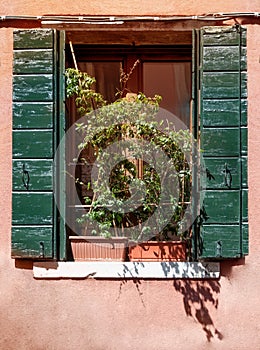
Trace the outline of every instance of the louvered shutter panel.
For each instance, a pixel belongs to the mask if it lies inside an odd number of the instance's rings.
[[[19,258],[57,259],[56,234],[58,230],[56,209],[53,195],[55,179],[53,160],[55,150],[57,143],[57,133],[58,129],[57,118],[59,111],[56,59],[57,61],[57,35],[56,31],[49,29],[21,30],[14,31],[13,85],[13,184],[12,207],[12,257]]]
[[[199,74],[197,82],[199,90],[198,97],[200,101],[198,105],[199,118],[198,122],[200,133],[200,145],[205,164],[207,179],[206,189],[199,222],[200,247],[199,256],[203,258],[236,258],[248,254],[247,174],[247,119],[246,58],[246,30],[239,26],[234,27],[209,27],[200,29],[200,53],[198,57]]]

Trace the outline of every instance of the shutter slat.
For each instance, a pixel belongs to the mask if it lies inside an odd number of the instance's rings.
[[[53,194],[51,193],[17,193],[13,192],[13,206],[12,221],[13,225],[33,225],[49,225],[53,223]]]
[[[238,70],[240,65],[240,50],[238,46],[234,47],[230,46],[225,47],[221,46],[210,46],[204,48],[204,65],[203,67],[204,71],[227,71]]]
[[[242,255],[248,255],[249,251],[249,238],[248,227],[248,223],[243,223],[242,228]]]
[[[247,98],[247,73],[245,72],[241,72],[241,98]]]
[[[16,191],[29,191],[27,190],[34,191],[43,191],[41,190],[49,191],[53,190],[53,160],[31,160],[25,159],[27,160],[13,160],[13,190]],[[24,183],[27,179],[27,175],[23,172],[26,171],[29,177],[28,189],[26,187]]]
[[[240,95],[240,90],[239,86],[240,80],[240,76],[238,72],[204,72],[202,80],[202,90],[204,98],[213,98],[211,99],[218,98],[238,98]]]
[[[239,152],[240,146],[240,135],[239,128],[204,128],[203,133],[201,137],[202,143],[201,148],[202,146],[203,156],[238,156],[240,151]]]
[[[224,46],[222,45],[230,46],[234,46],[239,45],[239,37],[236,30],[233,30],[229,27],[204,27],[202,30],[202,45],[207,46]]]
[[[242,192],[242,220],[243,222],[247,222],[248,220],[248,191],[247,189],[243,189]]]
[[[207,190],[204,202],[204,209],[206,214],[205,219],[205,224],[209,224],[218,223],[216,224],[226,223],[230,224],[235,223],[239,224],[240,220],[240,191],[229,191],[223,190],[219,191]]]
[[[53,49],[54,45],[54,38],[53,31],[50,29],[38,30],[40,29],[32,29],[30,30],[20,30],[14,31],[14,49],[49,49],[47,48]]]
[[[28,75],[24,76],[22,75],[13,77],[13,101],[53,101],[53,74],[47,75]]]
[[[247,100],[243,99],[241,99],[241,126],[247,126]]]
[[[204,258],[208,257],[221,258],[225,257],[226,258],[237,258],[241,256],[240,228],[240,225],[208,225],[204,224],[201,232],[203,255]]]
[[[53,158],[53,129],[50,130],[25,130],[13,131],[13,158]]]
[[[53,257],[53,242],[52,235],[53,227],[39,227],[17,227],[13,228],[12,233],[13,244],[12,245],[12,257],[17,258],[25,258],[50,259]]]
[[[53,102],[46,102],[41,103],[37,102],[38,103],[32,102],[14,102],[13,105],[13,129],[26,129],[53,128]]]
[[[242,127],[241,130],[241,152],[243,156],[246,156],[247,154],[248,148],[247,143],[248,145],[248,129],[246,127]]]
[[[240,126],[240,105],[239,100],[235,99],[231,100],[213,100],[215,99],[209,100],[205,99],[202,101],[203,105],[203,125],[206,126]]]
[[[247,50],[246,47],[241,47],[241,53],[240,51],[241,55],[240,57],[241,67],[242,72],[243,70],[246,71],[247,69],[247,58],[246,54]]]
[[[53,65],[53,50],[48,49],[44,51],[40,50],[26,50],[18,51],[14,52],[13,73],[16,74],[24,74],[47,73],[52,73]]]
[[[247,188],[248,186],[248,179],[247,181],[248,175],[248,157],[242,157],[241,160],[241,164],[242,180],[242,186],[243,188]]]
[[[209,27],[201,29],[201,35],[199,75],[201,89],[200,98],[200,119],[201,147],[206,169],[206,186],[200,219],[200,245],[199,254],[201,258],[236,258],[248,253],[248,231],[247,184],[247,97],[246,50],[246,31],[239,27]]]
[[[225,181],[225,175],[227,168],[231,172],[232,176],[232,189],[240,189],[240,181],[241,177],[240,168],[240,160],[236,158],[225,158],[223,161],[223,158],[215,158],[205,157],[204,161],[207,172],[207,180],[206,189],[211,189],[228,190],[227,185]]]

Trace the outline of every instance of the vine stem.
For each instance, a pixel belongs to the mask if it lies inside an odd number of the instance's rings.
[[[78,67],[75,55],[73,46],[72,41],[69,41],[69,43],[70,47],[73,60],[74,64],[76,70],[78,71]]]

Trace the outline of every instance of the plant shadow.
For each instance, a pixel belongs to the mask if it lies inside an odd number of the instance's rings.
[[[200,324],[202,329],[205,333],[207,341],[209,342],[214,339],[222,340],[224,337],[220,330],[214,324],[212,313],[218,309],[219,297],[221,286],[219,280],[215,278],[205,278],[208,272],[214,273],[214,266],[209,263],[204,266],[190,263],[184,270],[181,267],[178,262],[161,262],[161,267],[165,278],[161,280],[165,280],[173,275],[183,275],[186,277],[173,279],[173,286],[176,292],[180,293],[182,295],[184,308],[186,315],[194,319],[196,323]],[[144,280],[142,274],[142,270],[146,267],[144,263],[136,261],[130,269],[125,263],[122,275],[119,276],[122,278],[120,285],[118,298],[119,300],[123,287],[129,280],[133,282],[143,305],[145,308],[145,303],[141,289],[141,285]],[[197,279],[198,274],[206,274],[203,279]],[[153,278],[146,278],[146,281],[152,283]],[[194,277],[188,277],[188,274]],[[208,269],[205,271],[205,267]]]
[[[145,303],[143,298],[143,294],[140,287],[142,282],[141,279],[137,278],[135,278],[132,274],[131,270],[125,265],[124,264],[123,275],[123,276],[118,275],[123,278],[121,279],[120,283],[119,292],[117,299],[118,300],[119,300],[123,289],[123,286],[129,282],[132,282],[136,289],[136,292],[137,290],[141,302],[144,308],[145,308]],[[134,269],[137,274],[138,272],[138,267],[140,263],[141,266],[143,265],[142,262],[135,264],[134,265]],[[127,273],[128,273],[133,277],[129,279],[122,277]]]
[[[215,326],[211,315],[210,314],[210,308],[213,306],[216,310],[218,307],[218,295],[220,292],[220,283],[215,280],[200,280],[196,281],[188,280],[174,280],[173,285],[176,291],[182,294],[183,298],[184,309],[187,316],[191,317],[200,324],[202,328],[206,335],[207,341],[209,342],[215,337],[222,341],[223,335]]]

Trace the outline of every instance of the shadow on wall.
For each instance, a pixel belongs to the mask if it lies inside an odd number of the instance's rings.
[[[223,334],[218,330],[214,324],[212,316],[210,314],[210,309],[212,309],[212,305],[216,310],[218,307],[218,295],[220,292],[220,284],[218,280],[199,280],[181,279],[177,279],[173,281],[173,286],[177,292],[181,293],[183,297],[183,302],[184,308],[186,315],[193,318],[196,322],[200,324],[206,335],[206,337],[209,343],[215,337],[220,340],[224,338]],[[143,280],[139,279],[131,279],[139,295],[141,302],[145,308],[145,303],[143,297],[142,289],[141,287]],[[126,283],[130,283],[128,279],[123,279],[120,283],[119,293],[118,298],[119,299],[121,295],[123,287]]]
[[[196,280],[191,278],[187,279],[184,279],[177,279],[173,280],[173,287],[177,292],[182,294],[184,308],[186,315],[193,318],[196,322],[200,324],[209,343],[215,337],[221,341],[224,335],[215,327],[210,311],[213,308],[218,309],[218,296],[220,292],[220,284],[219,280],[213,279]],[[143,280],[138,278],[133,278],[132,281],[138,293],[143,306],[145,307],[142,290],[142,284]],[[128,283],[129,279],[122,278],[120,285],[118,299],[120,298],[124,284]],[[142,262],[138,262],[134,264],[136,274],[138,274],[139,270],[142,266]],[[166,277],[168,273],[166,268],[162,263],[161,265]],[[178,271],[178,263],[169,263]],[[194,270],[195,276],[198,268],[195,264]],[[124,273],[129,272],[128,268],[126,265],[125,268]],[[232,266],[230,266],[229,273]]]
[[[202,328],[206,335],[208,341],[210,342],[212,338],[216,337],[221,341],[224,337],[223,335],[215,326],[209,310],[213,307],[216,309],[218,308],[218,296],[220,292],[220,284],[219,280],[187,280],[184,279],[180,280],[174,280],[173,285],[176,291],[182,294],[185,312],[187,316],[191,317],[202,326]],[[245,257],[240,259],[234,259],[221,262],[221,276],[230,280],[233,274],[233,269],[237,267],[245,264]]]
[[[213,280],[194,281],[188,280],[175,280],[173,283],[175,290],[179,292],[183,295],[183,302],[185,311],[187,316],[191,317],[202,326],[203,331],[206,333],[207,340],[210,342],[212,338],[216,337],[220,340],[222,340],[223,336],[221,332],[215,327],[214,323],[209,311],[209,304],[211,304],[214,308],[218,309],[218,295],[220,292],[220,285],[219,281]]]
[[[245,258],[239,258],[241,259],[237,259],[224,261],[221,263],[221,276],[226,278],[229,280],[232,278],[233,274],[233,269],[239,266],[241,266],[245,265]]]

